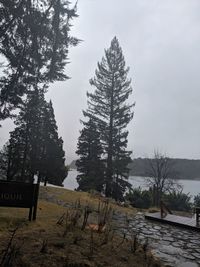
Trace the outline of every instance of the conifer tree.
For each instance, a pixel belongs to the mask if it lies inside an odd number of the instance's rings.
[[[7,180],[12,180],[31,181],[36,173],[38,174],[40,179],[46,183],[48,181],[58,185],[62,185],[62,183],[67,174],[65,166],[65,154],[63,150],[63,144],[62,139],[58,137],[57,128],[52,103],[47,103],[44,98],[44,94],[42,90],[36,90],[30,94],[27,102],[15,121],[16,127],[12,133],[11,131],[8,149],[9,151],[9,161],[7,175]]]
[[[57,127],[52,103],[51,101],[48,103],[46,103],[43,117],[42,138],[43,140],[41,148],[41,155],[40,174],[42,179],[46,184],[47,182],[58,185],[62,185],[63,180],[67,177],[67,170],[65,166],[65,153],[63,149],[63,142],[62,138],[58,136]]]
[[[43,92],[37,88],[33,91],[29,92],[27,99],[15,121],[16,128],[10,133],[9,146],[8,145],[9,153],[9,161],[8,172],[7,176],[9,180],[29,180],[33,179],[34,174],[38,171],[39,166],[40,162],[40,151],[42,140],[42,134],[43,110],[45,102]]]
[[[128,131],[126,129],[127,124],[129,123],[133,116],[132,108],[135,104],[129,105],[126,100],[132,92],[131,84],[131,80],[127,78],[129,68],[125,67],[125,62],[122,50],[116,37],[112,41],[109,49],[105,50],[105,55],[100,63],[98,63],[94,78],[90,80],[90,83],[95,89],[94,93],[87,93],[88,99],[88,108],[84,115],[89,117],[97,123],[99,132],[101,132],[101,141],[104,150],[105,166],[105,193],[107,197],[112,197],[116,199],[122,199],[125,189],[130,185],[127,181],[129,171],[127,165],[130,161],[130,156],[131,152],[126,150],[127,144]]]
[[[77,150],[76,152],[80,157],[76,162],[77,169],[80,174],[77,177],[77,181],[79,185],[78,190],[85,191],[92,189],[101,192],[103,188],[104,180],[104,166],[103,162],[101,158],[103,151],[100,140],[100,134],[95,123],[91,118],[86,122],[82,122],[84,126],[80,133],[80,136],[78,140]]]
[[[7,174],[8,158],[8,144],[6,143],[0,151],[0,180],[6,180]]]
[[[4,74],[0,80],[0,119],[4,119],[11,115],[11,110],[15,108],[20,107],[24,100],[23,96],[35,85],[47,84],[58,80],[62,81],[68,78],[64,73],[64,69],[67,63],[69,45],[74,46],[78,44],[79,40],[70,36],[71,20],[76,17],[76,7],[70,8],[68,0],[31,0],[27,1],[19,0],[0,0],[0,54],[3,58],[5,63],[3,66]]]

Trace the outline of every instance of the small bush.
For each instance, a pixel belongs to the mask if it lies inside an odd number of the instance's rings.
[[[152,195],[150,191],[148,190],[141,190],[141,188],[139,187],[134,189],[133,189],[129,191],[130,192],[126,194],[126,200],[128,200],[131,204],[133,207],[140,208],[149,208],[152,204]]]
[[[184,211],[190,211],[192,206],[191,200],[191,196],[188,195],[190,194],[186,194],[181,191],[174,191],[168,194],[164,195],[164,201],[171,210]]]
[[[200,207],[200,194],[199,194],[195,196],[194,199],[194,206],[199,207]]]

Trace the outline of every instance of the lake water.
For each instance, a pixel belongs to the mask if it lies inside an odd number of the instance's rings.
[[[183,191],[184,193],[188,193],[192,196],[194,196],[200,193],[200,180],[178,180],[179,184],[181,184],[183,187]],[[69,171],[68,177],[64,180],[64,186],[65,188],[73,190],[78,187],[78,183],[77,183],[76,179],[78,172],[75,170],[71,170],[73,171]],[[145,177],[131,176],[129,177],[129,181],[133,186],[134,188],[139,186],[143,189],[147,189],[147,186],[145,182]]]

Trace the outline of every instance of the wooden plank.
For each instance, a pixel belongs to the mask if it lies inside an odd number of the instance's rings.
[[[196,219],[191,218],[187,217],[180,216],[169,214],[167,214],[167,216],[163,218],[161,218],[161,216],[160,212],[155,212],[157,213],[147,213],[145,214],[145,218],[148,219],[158,221],[163,223],[167,223],[175,226],[179,226],[185,228],[194,230],[199,231],[200,231],[200,227],[196,225]]]

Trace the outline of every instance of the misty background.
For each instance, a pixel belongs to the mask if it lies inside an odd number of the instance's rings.
[[[141,157],[152,156],[154,149],[159,149],[171,157],[198,159],[200,154],[200,126],[199,122],[200,116],[200,18],[200,0],[168,0],[164,1],[156,0],[127,0],[123,2],[118,0],[78,0],[78,11],[79,17],[73,21],[72,35],[84,40],[81,44],[74,48],[70,48],[69,59],[70,63],[66,69],[66,73],[72,78],[65,82],[57,82],[51,85],[46,97],[52,100],[58,127],[59,135],[63,137],[66,154],[66,162],[69,163],[77,157],[75,153],[79,131],[82,127],[79,121],[82,117],[82,112],[87,106],[86,92],[93,90],[89,84],[89,79],[93,77],[97,64],[104,54],[104,49],[109,47],[112,37],[117,36],[123,51],[127,65],[130,67],[129,76],[132,80],[133,92],[129,99],[130,102],[136,102],[134,118],[129,125],[128,149],[133,151],[132,157]],[[9,131],[15,129],[11,120],[5,120],[0,129],[0,148],[9,139]]]

